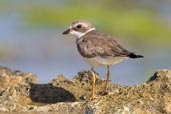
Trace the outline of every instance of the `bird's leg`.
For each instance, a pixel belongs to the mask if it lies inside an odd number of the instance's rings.
[[[90,100],[92,100],[98,98],[95,94],[95,82],[96,80],[94,70],[92,66],[91,70],[92,76],[92,93],[89,99]]]
[[[106,91],[107,87],[110,77],[110,66],[108,64],[107,69],[107,76],[105,85],[103,91],[102,90],[101,95],[103,95],[107,94]]]

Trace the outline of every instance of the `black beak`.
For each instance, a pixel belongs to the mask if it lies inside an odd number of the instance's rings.
[[[69,34],[70,33],[70,29],[67,29],[67,30],[62,33],[64,34]]]

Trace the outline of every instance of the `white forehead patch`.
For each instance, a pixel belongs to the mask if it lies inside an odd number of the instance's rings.
[[[73,28],[71,24],[69,27],[69,29],[72,29]]]

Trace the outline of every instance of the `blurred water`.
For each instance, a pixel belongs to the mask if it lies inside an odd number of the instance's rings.
[[[8,8],[3,12],[1,12],[0,21],[0,30],[1,32],[0,37],[0,41],[1,49],[6,50],[6,57],[0,58],[0,65],[9,67],[13,69],[17,69],[21,70],[25,72],[30,72],[34,73],[38,75],[41,83],[47,83],[57,75],[62,74],[66,75],[70,79],[75,75],[81,70],[84,69],[88,70],[90,68],[82,59],[78,53],[76,47],[75,42],[75,38],[70,36],[63,36],[62,33],[64,28],[58,29],[60,28],[44,28],[38,29],[34,28],[30,28],[23,22],[22,17],[19,13],[12,11],[12,7]],[[152,46],[150,49],[140,49],[144,51],[140,51],[136,46],[131,48],[132,51],[137,51],[138,54],[142,54],[146,57],[143,59],[137,59],[135,60],[129,59],[118,65],[111,67],[111,74],[112,74],[111,78],[112,82],[118,83],[124,85],[132,85],[145,82],[152,74],[155,70],[166,68],[170,68],[170,64],[171,50],[169,49],[164,49],[160,47],[157,48]],[[98,67],[94,69],[102,76],[104,80],[106,77],[106,67]],[[18,5],[17,3],[13,4],[11,3],[12,6]]]
[[[44,83],[48,82],[58,74],[63,74],[70,78],[77,74],[80,70],[84,69],[88,70],[90,68],[82,59],[78,53],[76,47],[75,42],[75,38],[70,36],[61,36],[63,31],[56,28],[37,30],[30,30],[26,29],[18,30],[14,26],[16,25],[12,25],[8,28],[15,28],[7,33],[9,34],[4,34],[1,38],[1,43],[6,46],[9,50],[13,50],[16,54],[12,60],[8,59],[0,59],[0,65],[6,66],[14,69],[18,69],[26,72],[30,72],[34,73],[38,75],[40,80],[40,83]],[[134,60],[130,59],[118,65],[111,67],[111,75],[112,73],[111,79],[113,82],[125,85],[132,85],[145,82],[152,73],[158,69],[166,68],[170,68],[170,61],[171,53],[163,50],[155,50],[151,49],[144,53],[138,52],[146,57],[143,59],[138,59]],[[106,71],[106,67],[98,67],[94,69],[105,79]]]

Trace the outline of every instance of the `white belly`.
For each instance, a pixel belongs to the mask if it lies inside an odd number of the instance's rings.
[[[96,66],[101,66],[114,65],[119,63],[126,59],[128,57],[108,57],[106,58],[97,57],[93,58],[84,58],[84,59],[86,62],[87,63],[93,67]]]

